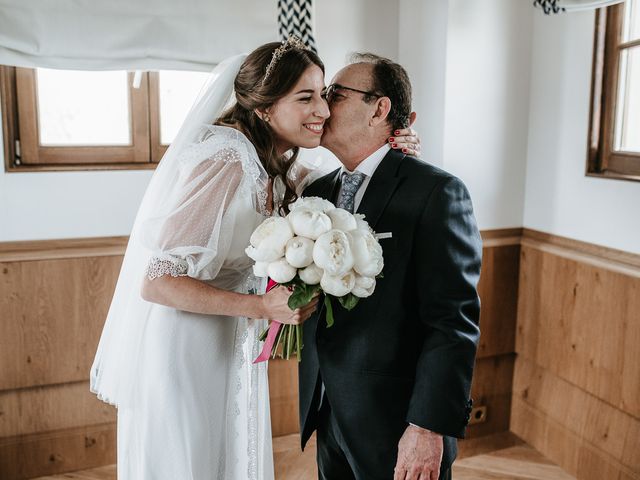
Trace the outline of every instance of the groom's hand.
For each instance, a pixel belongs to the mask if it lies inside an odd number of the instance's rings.
[[[438,434],[414,425],[409,425],[400,440],[398,446],[398,456],[396,465],[394,471],[394,480],[437,480],[439,476],[440,465],[443,453],[443,442],[442,435]]]

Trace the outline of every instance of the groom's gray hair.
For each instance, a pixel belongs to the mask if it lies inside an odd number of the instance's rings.
[[[412,93],[412,89],[408,74],[404,68],[400,65],[387,58],[371,53],[356,52],[350,55],[349,64],[364,63],[369,63],[373,65],[373,84],[371,89],[376,95],[385,96],[389,98],[391,102],[391,109],[388,116],[388,121],[393,130],[403,128],[409,127],[409,119],[411,111]],[[364,98],[369,102],[374,101],[376,97]]]

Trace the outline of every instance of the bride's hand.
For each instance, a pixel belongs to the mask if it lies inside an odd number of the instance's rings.
[[[280,286],[271,290],[262,296],[262,300],[265,313],[265,318],[276,321],[283,324],[300,325],[310,317],[316,309],[318,302],[318,296],[314,297],[312,301],[307,306],[292,311],[287,304],[288,300],[292,293],[285,287]]]
[[[393,149],[401,150],[402,152],[413,156],[420,157],[421,151],[421,142],[417,132],[410,127],[403,129],[395,130],[392,136],[388,138],[388,142]],[[416,116],[416,112],[411,112],[410,117],[410,126],[415,122]]]

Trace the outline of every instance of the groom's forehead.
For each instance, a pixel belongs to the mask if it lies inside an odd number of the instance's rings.
[[[373,71],[373,65],[370,63],[356,63],[348,65],[339,71],[333,78],[331,83],[337,83],[343,85],[357,88],[358,87],[366,87],[371,83]]]

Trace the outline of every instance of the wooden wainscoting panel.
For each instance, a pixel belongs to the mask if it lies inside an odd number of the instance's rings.
[[[299,432],[298,397],[298,363],[296,359],[285,360],[279,359],[269,360],[268,373],[269,380],[270,400],[272,435],[275,437]]]
[[[0,392],[0,438],[14,436],[115,422],[117,409],[99,400],[90,392],[88,382],[84,381],[75,383],[6,391]]]
[[[515,336],[516,324],[520,249],[519,245],[505,245],[503,246],[487,247],[483,248],[483,263],[478,290],[481,301],[481,316],[480,320],[481,336],[478,348],[478,357],[488,357],[496,355],[511,353],[515,351]]]
[[[116,427],[115,423],[97,426],[75,428],[53,432],[0,439],[0,479],[5,480],[20,480],[58,473],[91,468],[116,463]]]
[[[531,246],[523,245],[521,255],[520,282],[516,344],[516,352],[569,382],[636,418],[640,417],[640,323],[640,278],[602,268],[554,253],[543,251]]]
[[[106,256],[56,260],[49,260],[0,263],[0,310],[3,314],[0,318],[0,363],[2,371],[0,378],[0,390],[64,383],[89,379],[88,375],[122,261],[121,257]]]
[[[584,440],[580,435],[575,434],[537,409],[532,407],[519,397],[514,395],[512,407],[511,430],[533,447],[554,462],[561,466],[564,470],[582,480],[638,480],[640,476],[638,470],[634,471],[609,455],[597,446]]]
[[[637,449],[640,444],[640,419],[629,415],[557,376],[551,372],[520,356],[516,362],[513,395],[529,407],[537,411],[558,426],[579,437],[582,441],[592,445],[616,461],[621,463],[631,470],[640,473],[640,456]]]
[[[478,424],[469,425],[466,436],[468,440],[509,430],[511,403],[512,382],[515,354],[507,354],[498,356],[477,359],[474,374],[471,395],[474,401],[474,406],[487,406],[487,412],[486,421]]]

